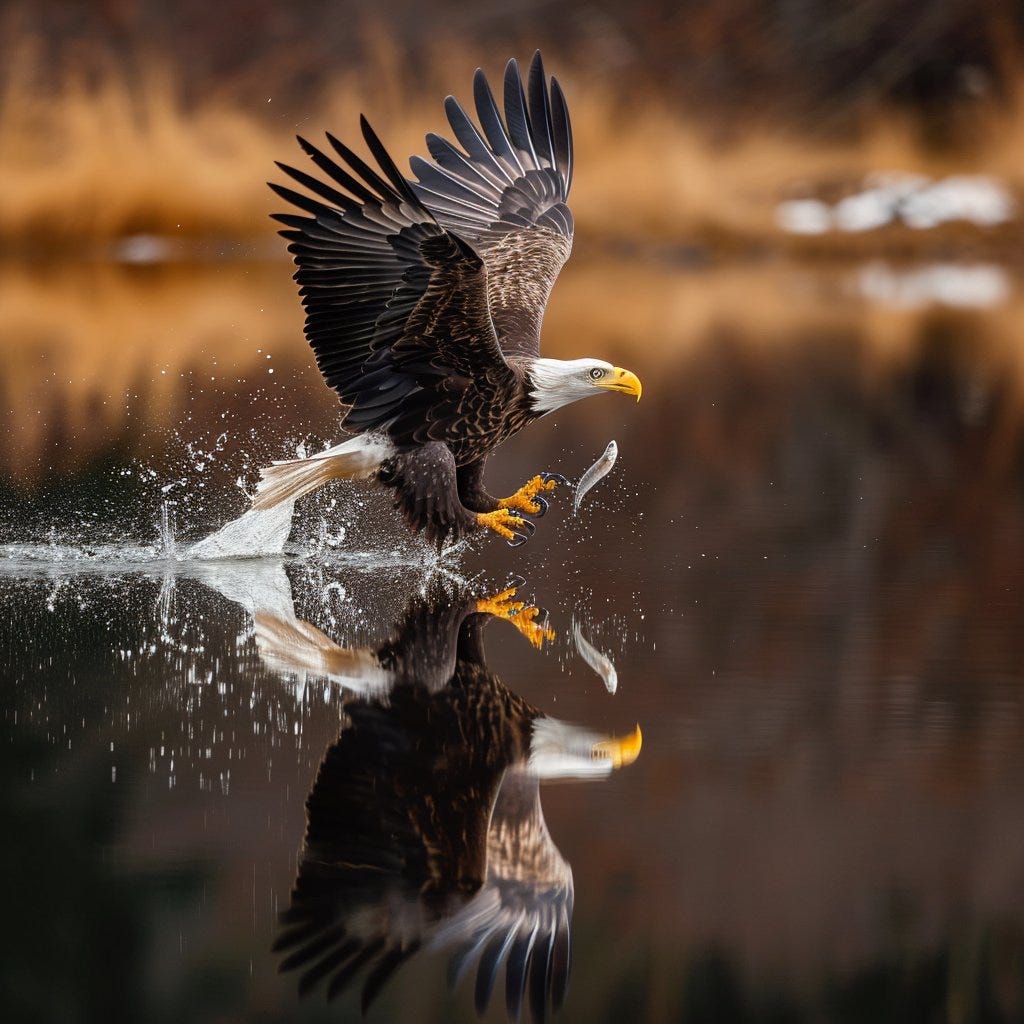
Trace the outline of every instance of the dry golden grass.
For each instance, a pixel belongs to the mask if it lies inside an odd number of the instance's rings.
[[[1024,190],[1024,103],[992,115],[977,127],[970,146],[955,152],[936,153],[923,148],[912,120],[895,116],[876,118],[856,140],[841,141],[804,138],[777,128],[754,125],[716,146],[697,119],[678,115],[654,99],[628,121],[616,115],[614,98],[600,86],[573,93],[572,104],[580,171],[572,200],[578,223],[599,233],[667,242],[695,240],[730,249],[757,244],[773,244],[794,253],[837,247],[855,254],[881,248],[904,250],[978,239],[986,233],[961,227],[924,233],[898,229],[815,238],[783,236],[775,221],[776,204],[794,190],[812,189],[820,183],[856,183],[872,172],[903,171],[939,178],[949,174],[996,174],[1020,195]]]
[[[30,45],[10,50],[22,55],[4,70],[0,104],[0,244],[15,255],[33,249],[72,255],[100,248],[104,241],[135,232],[152,232],[179,239],[267,237],[273,229],[266,216],[275,204],[263,181],[274,174],[273,159],[301,160],[291,138],[296,128],[314,137],[325,127],[349,138],[355,134],[357,112],[366,110],[396,155],[423,150],[423,132],[442,127],[441,97],[450,91],[468,100],[471,70],[477,58],[448,46],[429,82],[413,80],[394,50],[383,44],[369,47],[371,67],[349,68],[297,124],[275,114],[273,91],[249,98],[248,105],[214,94],[186,108],[172,68],[155,61],[136,85],[114,66],[87,81],[69,74],[56,90],[40,88]],[[855,141],[844,143],[803,139],[762,126],[732,133],[733,142],[713,144],[697,115],[674,111],[655,95],[626,108],[609,84],[593,78],[585,68],[557,67],[571,99],[578,152],[573,204],[582,237],[640,242],[693,242],[730,247],[781,242],[772,214],[778,198],[798,183],[857,179],[874,169],[916,171],[932,175],[981,171],[997,174],[1024,193],[1024,102],[992,114],[975,128],[970,145],[960,152],[935,155],[918,145],[913,124],[893,118],[876,122]],[[878,243],[877,238],[829,236],[827,244],[857,249]],[[821,248],[821,241],[785,240],[791,250]],[[493,74],[501,68],[496,59],[485,63]],[[924,241],[919,232],[904,243]]]
[[[267,214],[281,203],[266,189],[265,180],[277,174],[274,159],[296,160],[295,124],[274,119],[272,91],[247,109],[216,95],[188,107],[171,68],[159,62],[151,63],[137,85],[113,65],[89,80],[70,74],[56,90],[39,88],[31,48],[27,46],[18,61],[6,69],[0,94],[0,177],[6,185],[0,194],[0,239],[14,255],[29,250],[75,255],[104,251],[97,243],[133,233],[155,233],[173,239],[220,238],[248,239],[273,233]],[[332,87],[319,107],[299,128],[312,134],[332,126],[339,132],[351,132],[362,104],[355,74]],[[411,107],[392,92],[374,87],[374,101],[386,111],[402,109],[408,119]],[[402,82],[383,47],[376,49],[375,68],[384,81]],[[389,128],[389,137],[405,145],[402,132]]]
[[[10,246],[62,247],[144,230],[176,235],[253,233],[255,212],[265,205],[261,178],[249,172],[267,164],[270,141],[264,129],[243,114],[211,104],[186,115],[168,75],[155,69],[137,91],[112,71],[91,86],[70,78],[56,94],[36,93],[30,67],[9,69],[0,107],[0,171],[6,186],[0,197],[0,226]]]

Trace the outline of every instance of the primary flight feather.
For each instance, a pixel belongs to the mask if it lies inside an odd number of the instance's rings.
[[[640,398],[641,386],[635,374],[598,359],[555,360],[540,356],[541,322],[550,291],[572,248],[573,222],[567,201],[573,173],[572,134],[564,96],[556,80],[546,78],[539,51],[532,60],[525,90],[516,60],[507,63],[503,84],[504,118],[482,70],[473,79],[478,126],[452,96],[444,104],[457,144],[432,133],[425,138],[431,159],[411,158],[414,179],[405,179],[364,117],[361,130],[376,169],[329,133],[330,156],[300,137],[299,143],[323,177],[281,163],[277,166],[305,191],[271,183],[273,190],[300,212],[276,215],[298,267],[295,277],[306,314],[305,332],[325,380],[347,408],[342,426],[355,436],[315,457],[276,464],[263,470],[253,507],[266,508],[295,499],[334,479],[372,478],[394,491],[395,504],[411,527],[439,545],[486,528],[517,544],[525,541],[548,504],[542,495],[562,480],[555,474],[539,473],[509,498],[495,498],[483,488],[484,465],[490,452],[533,420],[584,397],[614,390]]]

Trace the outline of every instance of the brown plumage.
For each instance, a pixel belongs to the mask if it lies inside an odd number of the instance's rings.
[[[364,117],[360,120],[364,139],[378,166],[376,170],[329,133],[330,157],[300,137],[299,142],[324,179],[283,164],[277,165],[307,192],[272,183],[270,187],[302,213],[276,214],[298,267],[295,277],[306,313],[305,332],[323,376],[347,407],[342,426],[367,442],[350,441],[312,459],[280,464],[265,470],[255,507],[292,500],[332,478],[373,477],[396,492],[395,502],[411,526],[439,544],[485,525],[512,541],[524,540],[533,527],[523,516],[543,514],[547,503],[538,494],[554,486],[552,476],[539,477],[508,499],[496,499],[483,488],[484,462],[491,451],[534,419],[572,401],[610,389],[640,396],[636,376],[599,360],[541,360],[541,322],[550,291],[572,248],[573,223],[567,200],[572,177],[572,135],[564,97],[556,79],[547,80],[539,53],[535,54],[525,90],[515,60],[508,62],[504,78],[504,120],[482,71],[475,73],[474,93],[479,129],[452,96],[445,109],[459,146],[431,133],[425,139],[432,159],[411,158],[415,180],[405,179]],[[366,460],[367,444],[373,446],[374,460]]]

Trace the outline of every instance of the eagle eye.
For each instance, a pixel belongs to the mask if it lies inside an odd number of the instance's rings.
[[[595,381],[601,379],[605,374],[605,370],[595,367],[590,370],[589,373],[590,378]]]

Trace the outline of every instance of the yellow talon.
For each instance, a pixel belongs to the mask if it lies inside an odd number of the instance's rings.
[[[558,480],[552,479],[545,480],[538,474],[527,482],[516,492],[511,496],[498,500],[499,507],[505,509],[512,509],[532,515],[536,515],[541,512],[542,506],[533,500],[535,496],[543,492],[552,491],[557,485]]]
[[[536,606],[527,606],[525,602],[514,600],[517,588],[511,587],[495,595],[477,600],[476,605],[477,612],[492,615],[510,622],[535,648],[540,649],[545,641],[553,641],[557,636],[550,627],[542,626],[535,621],[540,612]]]
[[[476,521],[478,525],[489,529],[510,541],[514,539],[517,531],[521,533],[525,525],[524,520],[510,512],[507,508],[502,507],[492,512],[476,514]]]

